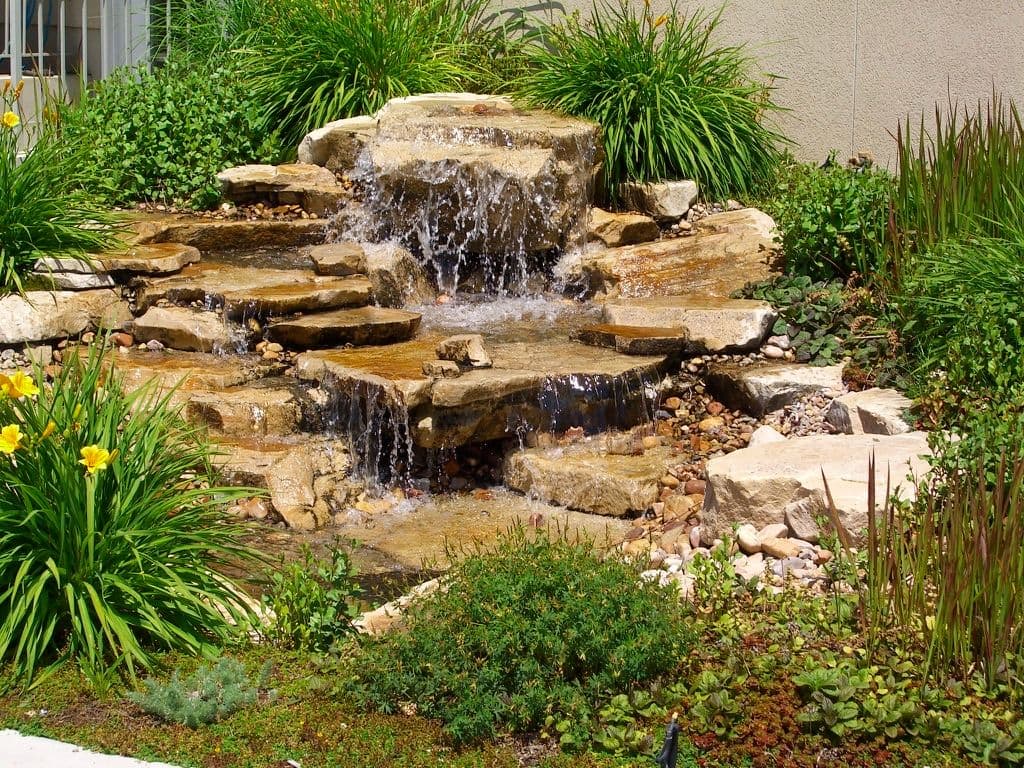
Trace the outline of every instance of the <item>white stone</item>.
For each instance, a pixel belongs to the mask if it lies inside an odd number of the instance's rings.
[[[636,182],[624,182],[619,189],[620,195],[627,206],[647,214],[660,221],[669,222],[676,221],[684,217],[698,197],[699,191],[697,183],[692,180],[674,180],[650,183]]]
[[[751,435],[748,445],[748,447],[755,447],[768,444],[782,442],[786,442],[787,438],[770,426],[766,425],[762,425],[755,430]]]
[[[29,291],[22,295],[13,294],[0,298],[0,344],[10,345],[59,339],[76,336],[85,331],[99,327],[110,330],[119,329],[131,316],[128,306],[116,291],[108,289],[83,291]]]
[[[876,462],[875,492],[878,505],[884,503],[888,472],[892,492],[904,499],[912,499],[917,491],[909,475],[921,480],[929,469],[926,458],[930,453],[925,432],[894,436],[850,435],[820,435],[790,439],[784,442],[743,449],[709,460],[707,467],[707,487],[702,518],[702,540],[709,541],[727,531],[737,522],[749,522],[762,526],[777,522],[790,503],[809,497],[808,506],[816,514],[826,514],[825,477],[841,523],[855,540],[860,540],[867,526],[868,463],[873,454]]]
[[[739,547],[742,552],[748,555],[760,552],[762,544],[758,534],[757,528],[748,523],[739,526],[736,532],[736,539]]]
[[[912,401],[894,389],[871,388],[860,392],[851,392],[834,400],[826,413],[826,420],[838,430],[847,434],[879,434],[888,435],[909,433],[912,429],[905,419],[905,415],[912,405]]]

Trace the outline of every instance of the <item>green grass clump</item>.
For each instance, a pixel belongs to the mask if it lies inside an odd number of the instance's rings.
[[[98,685],[114,672],[134,673],[137,667],[151,667],[153,649],[176,649],[204,655],[235,634],[235,623],[249,617],[238,588],[223,569],[252,557],[239,543],[240,530],[220,519],[222,504],[245,490],[213,487],[208,445],[180,419],[169,398],[146,386],[129,394],[97,344],[83,360],[68,350],[60,376],[49,386],[38,385],[20,373],[0,381],[6,393],[0,403],[0,662],[9,662],[14,679],[31,681],[40,668],[74,659]]]
[[[284,145],[295,147],[306,133],[341,118],[374,113],[390,99],[420,93],[457,90],[476,79],[484,57],[475,29],[484,3],[480,0],[325,0],[273,0],[264,8],[264,22],[241,37],[238,55],[241,72],[252,96],[264,107],[263,124],[266,130],[278,130]]]
[[[491,550],[467,555],[454,566],[441,593],[413,605],[405,629],[367,643],[353,663],[352,691],[360,703],[384,712],[397,711],[404,702],[413,702],[423,716],[439,718],[455,743],[478,741],[503,730],[527,732],[541,729],[546,721],[560,724],[559,732],[581,743],[600,705],[616,693],[630,693],[673,669],[692,641],[675,587],[640,582],[638,567],[616,559],[599,560],[586,545],[540,538],[531,542],[522,531],[511,532]]]
[[[110,205],[125,205],[147,200],[197,208],[211,207],[220,197],[220,186],[215,174],[229,167],[252,162],[273,162],[277,154],[274,136],[264,125],[264,106],[251,95],[248,85],[228,61],[205,63],[175,59],[149,73],[144,69],[122,69],[100,83],[78,105],[67,110],[63,119],[64,144],[81,147],[82,170],[87,188]]]
[[[18,105],[21,87],[12,88],[6,81],[0,93],[0,293],[22,289],[22,280],[40,257],[66,255],[78,257],[110,247],[114,242],[113,219],[78,188],[81,178],[81,147],[60,141],[49,124],[32,137],[26,136]],[[23,157],[18,154],[27,149]]]
[[[530,104],[593,120],[601,125],[606,156],[605,179],[608,195],[615,200],[620,182],[686,178],[697,179],[708,198],[745,193],[775,169],[782,137],[764,124],[763,118],[775,109],[768,88],[753,77],[751,60],[744,47],[719,45],[714,40],[722,12],[683,14],[671,4],[667,13],[656,18],[647,6],[623,1],[596,3],[588,20],[575,15],[561,23],[546,25],[529,52],[532,67],[517,86],[519,96]]]
[[[168,682],[162,682],[149,678],[143,681],[145,691],[130,692],[127,697],[145,711],[171,723],[178,723],[193,728],[222,720],[237,711],[251,706],[257,701],[260,689],[266,685],[270,672],[270,664],[265,664],[257,681],[250,680],[242,663],[231,658],[222,658],[213,666],[202,664],[197,671],[184,680],[176,670]]]

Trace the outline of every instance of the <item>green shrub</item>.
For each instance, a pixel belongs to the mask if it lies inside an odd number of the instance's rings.
[[[331,547],[326,560],[317,560],[308,546],[302,549],[302,559],[284,566],[272,573],[270,583],[263,599],[264,608],[273,615],[264,632],[270,641],[285,648],[308,650],[326,650],[342,639],[355,633],[352,621],[359,613],[356,600],[362,591],[354,581],[355,571],[346,552],[337,546]]]
[[[237,164],[272,161],[276,153],[274,136],[263,125],[263,106],[251,96],[249,85],[228,65],[205,66],[184,61],[172,61],[150,73],[142,69],[122,69],[97,85],[92,93],[64,115],[64,142],[83,147],[83,161],[89,188],[111,204],[130,204],[143,200],[203,208],[219,200],[220,190],[215,174]]]
[[[753,78],[751,60],[743,47],[716,45],[714,40],[722,12],[682,14],[671,4],[668,13],[655,19],[648,6],[622,0],[596,3],[588,20],[575,15],[560,24],[548,24],[529,52],[532,66],[516,90],[525,102],[598,122],[602,126],[606,158],[605,181],[610,198],[615,199],[619,182],[685,178],[698,179],[705,194],[713,199],[746,192],[775,169],[781,137],[762,122],[766,114],[776,109],[767,88]]]
[[[29,143],[19,116],[20,86],[15,89],[5,82],[0,93],[0,293],[22,288],[22,279],[41,255],[83,256],[89,252],[100,251],[114,244],[113,219],[75,188],[80,178],[80,149],[60,142],[48,126],[36,136],[30,150],[19,161],[19,153]]]
[[[835,165],[834,159],[825,168],[795,163],[784,170],[767,207],[776,221],[787,272],[792,275],[805,275],[815,280],[846,278],[855,272],[869,279],[885,279],[885,240],[892,180],[887,173],[866,168],[854,170]]]
[[[305,134],[334,120],[374,112],[392,98],[420,93],[457,90],[473,79],[485,58],[474,36],[484,0],[317,0],[273,0],[265,7],[263,23],[244,36],[238,54],[244,81],[263,109],[263,124],[267,130],[279,130],[283,144],[294,148]]]
[[[235,632],[234,623],[249,616],[239,589],[223,570],[253,557],[239,542],[240,530],[222,521],[220,511],[225,500],[242,495],[244,490],[212,487],[208,447],[179,417],[169,398],[148,387],[126,394],[120,376],[106,364],[98,344],[84,361],[67,350],[62,371],[51,386],[37,386],[22,373],[0,380],[5,394],[0,405],[0,662],[10,662],[14,677],[30,681],[41,664],[56,666],[68,659],[77,660],[88,675],[98,681],[113,667],[133,675],[137,666],[150,667],[154,648],[207,654]]]
[[[145,691],[130,692],[127,697],[145,711],[168,722],[182,724],[191,728],[223,720],[235,712],[253,705],[257,701],[260,690],[265,687],[270,674],[271,664],[265,664],[256,683],[249,679],[243,664],[230,658],[221,658],[215,666],[201,665],[198,670],[183,681],[176,670],[167,683],[149,678],[143,681]]]
[[[353,662],[352,690],[360,703],[388,713],[412,701],[422,715],[441,719],[449,736],[458,744],[485,738],[502,729],[526,733],[550,724],[566,745],[583,743],[602,703],[617,693],[630,693],[675,668],[693,640],[675,587],[641,582],[638,567],[616,559],[599,560],[587,544],[552,541],[543,536],[531,542],[522,531],[514,531],[501,538],[492,551],[478,551],[457,561],[442,591],[410,607],[405,629],[368,642]]]

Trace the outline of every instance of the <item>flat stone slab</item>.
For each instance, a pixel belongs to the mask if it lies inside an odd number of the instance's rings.
[[[663,357],[632,357],[558,338],[533,342],[484,342],[493,360],[493,368],[467,370],[457,378],[431,378],[423,373],[423,362],[435,359],[435,349],[444,336],[427,334],[410,341],[389,346],[309,352],[298,356],[295,371],[301,379],[317,381],[336,397],[347,399],[357,392],[363,397],[383,398],[408,412],[414,443],[424,447],[454,446],[477,441],[504,438],[522,429],[558,430],[585,423],[599,429],[636,425],[650,414],[645,385],[658,378],[666,361]]]
[[[730,408],[743,410],[755,416],[760,416],[788,405],[805,396],[820,393],[839,395],[845,391],[842,376],[844,365],[820,366],[780,363],[742,367],[730,364],[713,366],[706,377],[709,390]]]
[[[136,340],[143,342],[154,340],[173,350],[207,352],[234,351],[235,342],[224,318],[214,312],[197,310],[183,307],[150,307],[143,315],[135,319],[132,326]]]
[[[569,287],[587,296],[632,297],[690,294],[727,297],[748,283],[767,279],[772,273],[769,262],[775,258],[774,222],[766,213],[749,208],[707,216],[696,224],[696,234],[646,244],[613,248],[590,248],[563,268]]]
[[[178,387],[175,397],[177,402],[185,402],[192,390],[220,390],[245,384],[281,371],[284,365],[265,362],[255,358],[194,352],[156,352],[134,349],[108,353],[108,359],[124,378],[126,389],[133,390],[153,380],[155,386],[163,390]]]
[[[410,339],[419,327],[421,314],[401,310],[376,307],[362,307],[320,313],[274,323],[267,330],[269,338],[291,348],[306,349],[350,345],[356,346],[389,344]]]
[[[208,306],[221,306],[231,317],[246,316],[286,315],[300,312],[313,312],[366,305],[371,300],[372,286],[367,278],[360,276],[340,277],[318,276],[307,270],[270,269],[254,268],[241,265],[206,262],[188,267],[175,277],[155,280],[139,292],[139,307],[145,309],[162,300],[177,304],[203,303]]]
[[[274,205],[300,205],[304,210],[322,215],[340,207],[351,197],[350,191],[338,182],[333,173],[317,165],[297,163],[278,165],[249,165],[230,168],[218,174],[224,197],[239,203],[267,200]]]
[[[170,243],[192,246],[203,252],[216,252],[265,248],[295,248],[323,243],[327,233],[326,222],[318,219],[272,220],[235,220],[223,221],[176,215],[153,218],[137,222],[132,226],[136,232],[135,245]]]
[[[582,327],[571,334],[573,339],[587,345],[605,347],[626,355],[680,355],[686,350],[689,339],[686,330],[676,328],[637,327],[625,325],[603,324],[595,324]]]
[[[912,427],[908,422],[906,416],[913,402],[895,389],[872,388],[859,392],[851,392],[835,399],[826,413],[826,420],[839,431],[848,434],[881,434],[885,435],[902,434],[912,431]]]
[[[0,764],[8,768],[102,768],[176,768],[168,763],[148,762],[120,756],[103,754],[91,751],[75,745],[41,737],[23,735],[11,730],[1,730],[0,737]]]
[[[877,511],[884,505],[887,480],[891,478],[891,490],[907,501],[914,498],[916,489],[908,474],[922,480],[928,469],[926,458],[930,453],[925,432],[915,432],[896,436],[864,435],[821,435],[802,437],[741,449],[709,461],[707,467],[707,487],[702,519],[701,538],[708,542],[730,532],[734,524],[750,523],[758,528],[785,521],[793,528],[803,531],[817,530],[815,518],[826,514],[827,505],[823,472],[843,524],[852,536],[861,541],[867,526],[868,462],[873,454],[876,462],[875,484]]]
[[[193,246],[175,242],[135,245],[124,252],[105,253],[100,255],[99,262],[106,271],[140,274],[166,274],[178,272],[186,266],[200,261],[201,257],[200,251]]]
[[[690,294],[611,300],[604,305],[603,316],[608,325],[656,328],[678,328],[687,338],[685,351],[696,354],[745,351],[758,348],[766,337],[776,317],[774,309],[768,303],[752,300],[732,299]]]
[[[13,294],[0,298],[0,344],[12,345],[73,337],[94,328],[119,329],[132,317],[129,308],[118,291],[107,289],[77,291],[29,291],[21,295]]]
[[[613,455],[604,450],[602,438],[598,436],[581,443],[562,447],[529,449],[512,453],[506,458],[504,480],[509,487],[544,501],[588,513],[618,517],[645,511],[658,500],[660,478],[664,476],[671,461],[669,449],[664,447],[649,449],[637,455]]]

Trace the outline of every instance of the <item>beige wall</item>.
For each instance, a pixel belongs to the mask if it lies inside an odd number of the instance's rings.
[[[776,119],[783,131],[797,142],[796,155],[809,160],[823,159],[833,147],[843,156],[862,149],[872,150],[881,166],[891,162],[893,142],[889,133],[907,113],[933,115],[935,101],[946,102],[947,90],[955,98],[973,103],[991,94],[993,84],[1024,107],[1024,2],[1016,0],[730,0],[723,16],[722,33],[727,40],[750,42],[764,71],[780,75],[775,100],[792,111]],[[567,9],[590,9],[590,0],[562,0]],[[680,0],[679,8],[717,8],[715,0],[699,5]],[[650,0],[654,13],[667,9],[666,0]],[[502,0],[505,6],[529,5],[529,0]]]

